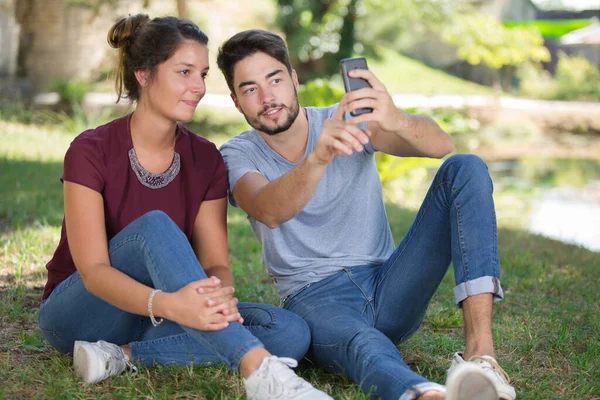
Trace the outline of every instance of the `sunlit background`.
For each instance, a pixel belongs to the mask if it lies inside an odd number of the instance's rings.
[[[301,105],[330,105],[344,94],[339,72],[339,59],[362,55],[403,111],[430,115],[453,137],[458,152],[476,153],[486,161],[494,182],[503,284],[507,297],[494,311],[494,331],[499,359],[512,378],[520,399],[600,399],[597,371],[600,367],[598,276],[600,253],[600,0],[51,0],[0,0],[0,383],[0,398],[243,398],[243,386],[235,375],[204,369],[144,369],[137,377],[120,377],[97,387],[84,387],[71,377],[70,358],[51,350],[35,325],[41,292],[46,279],[45,265],[58,244],[63,215],[61,175],[64,154],[74,136],[133,110],[125,104],[116,106],[113,75],[116,52],[106,43],[106,33],[118,17],[143,12],[152,16],[178,15],[193,19],[210,37],[211,68],[207,91],[189,128],[219,145],[248,127],[233,105],[226,85],[214,61],[220,43],[242,29],[261,28],[276,31],[286,38],[300,82]],[[448,273],[429,309],[422,330],[400,349],[409,364],[435,381],[443,383],[449,354],[462,346],[461,312],[451,302],[452,272]],[[397,243],[407,230],[441,161],[376,155],[388,213]],[[236,294],[243,300],[277,304],[278,300],[262,266],[261,250],[243,213],[230,207],[228,217],[230,260],[236,283]],[[312,382],[340,399],[368,399],[348,380],[308,367],[301,372]]]

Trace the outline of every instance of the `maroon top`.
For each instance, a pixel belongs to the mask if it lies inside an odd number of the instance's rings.
[[[63,181],[73,182],[87,187],[100,193],[103,197],[107,237],[108,241],[135,219],[152,210],[160,210],[166,213],[191,241],[194,223],[202,201],[224,198],[227,193],[227,183],[226,170],[221,154],[213,143],[194,134],[182,126],[178,124],[175,150],[180,156],[180,171],[172,182],[160,189],[151,189],[141,184],[131,167],[128,152],[133,146],[131,138],[130,115],[115,120],[98,128],[85,131],[74,139],[65,155]],[[53,257],[46,266],[48,270],[48,278],[43,295],[44,300],[57,285],[76,271],[74,263],[68,246],[65,222],[63,218],[61,238]]]

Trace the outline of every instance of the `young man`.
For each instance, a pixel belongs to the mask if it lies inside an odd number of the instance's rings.
[[[300,107],[297,96],[298,81],[282,38],[265,31],[254,30],[238,33],[222,45],[217,62],[230,88],[235,105],[253,128],[231,139],[221,148],[228,170],[231,204],[240,206],[248,215],[253,229],[263,248],[264,262],[282,300],[282,306],[304,317],[311,330],[313,355],[317,362],[333,371],[344,372],[367,392],[385,399],[444,398],[515,399],[515,391],[494,358],[491,325],[492,303],[504,297],[500,284],[492,184],[485,164],[475,155],[456,155],[448,158],[439,170],[410,230],[395,250],[386,214],[373,152],[380,151],[397,156],[443,157],[454,150],[451,138],[427,117],[409,115],[397,109],[383,84],[369,71],[353,70],[350,77],[366,79],[373,87],[346,94],[339,104],[324,108]],[[464,312],[466,349],[453,357],[446,388],[419,376],[406,365],[395,345],[413,334],[422,322],[427,306],[448,268],[452,260],[456,281],[454,299]],[[345,119],[346,112],[365,107],[374,109],[371,113]]]

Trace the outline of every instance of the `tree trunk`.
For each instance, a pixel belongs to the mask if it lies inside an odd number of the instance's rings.
[[[189,10],[187,2],[187,0],[177,0],[177,6],[178,14],[180,18],[185,18],[189,19]]]

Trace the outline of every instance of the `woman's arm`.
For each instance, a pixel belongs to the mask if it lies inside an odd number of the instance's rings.
[[[201,265],[207,276],[214,276],[220,279],[222,286],[233,286],[233,278],[230,270],[228,260],[228,245],[226,220],[227,216],[227,198],[222,199],[203,201],[195,220],[192,238],[192,245],[195,253]]]
[[[127,312],[148,316],[148,297],[153,289],[129,277],[111,266],[108,252],[103,201],[101,194],[82,185],[64,181],[64,200],[66,228],[70,251],[77,269],[87,290],[103,300]],[[183,325],[202,330],[219,330],[227,326],[228,320],[220,311],[231,308],[229,301],[218,302],[201,293],[204,287],[209,288],[218,287],[218,282],[208,279],[192,282],[174,293],[157,292],[153,301],[153,312],[156,317],[164,317]],[[222,287],[220,298],[231,297],[234,290]]]

